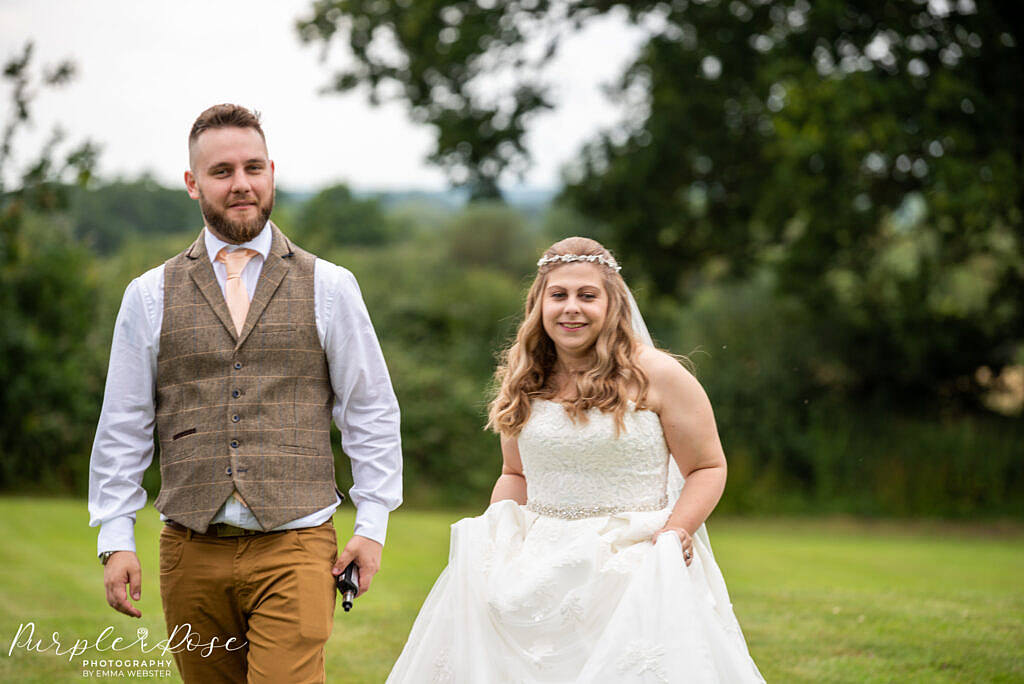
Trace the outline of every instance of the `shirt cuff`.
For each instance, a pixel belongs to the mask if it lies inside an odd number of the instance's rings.
[[[383,545],[385,541],[389,514],[388,508],[381,504],[373,501],[364,501],[358,504],[354,529],[354,534],[372,539]]]
[[[135,519],[130,515],[125,515],[102,522],[98,536],[98,555],[108,551],[117,551],[124,550],[134,552],[136,551],[134,532]]]

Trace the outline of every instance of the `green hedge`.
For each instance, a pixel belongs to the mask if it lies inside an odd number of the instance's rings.
[[[687,301],[650,298],[642,280],[633,284],[658,344],[689,357],[712,402],[731,469],[721,510],[748,513],[821,512],[884,516],[1024,516],[1024,427],[1019,420],[986,412],[854,392],[845,365],[832,362],[814,313],[776,294],[770,275],[763,272],[740,284],[697,283]],[[331,245],[320,255],[350,269],[358,279],[384,351],[401,406],[407,502],[421,506],[475,506],[486,501],[501,462],[497,438],[483,429],[496,352],[513,336],[537,252],[561,230],[578,233],[581,227],[556,209],[533,224],[513,209],[484,205],[449,214],[398,209],[388,216],[402,231],[389,245]],[[66,270],[86,274],[85,280],[44,279],[55,291],[39,314],[56,315],[79,332],[46,339],[47,328],[8,310],[5,343],[19,354],[1,363],[7,417],[0,491],[86,492],[87,469],[112,327],[123,290],[130,279],[181,249],[196,233],[191,230],[158,238],[126,236],[114,256],[98,257],[78,248],[67,252]],[[34,242],[40,252],[6,275],[19,292],[35,292],[49,241]],[[298,210],[285,204],[274,215],[287,233]],[[347,487],[348,463],[337,445],[339,481]],[[144,483],[154,495],[160,480],[154,465]]]

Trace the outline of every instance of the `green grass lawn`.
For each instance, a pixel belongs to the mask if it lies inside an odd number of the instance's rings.
[[[1024,528],[1014,524],[997,527],[888,522],[863,523],[840,520],[751,520],[722,518],[709,524],[715,549],[753,656],[769,682],[1024,682]],[[156,657],[135,649],[115,654],[90,651],[74,659],[17,648],[7,655],[20,625],[32,621],[45,645],[56,630],[65,649],[77,639],[94,640],[105,627],[113,626],[113,635],[135,641],[138,628],[149,629],[151,645],[165,636],[158,589],[157,538],[160,523],[152,507],[141,513],[137,528],[144,574],[141,621],[114,613],[104,602],[101,568],[95,558],[95,530],[88,529],[85,501],[0,497],[0,644],[0,682],[84,682],[82,659]],[[349,615],[338,609],[328,651],[328,682],[381,682],[396,659],[420,604],[447,558],[448,525],[459,517],[456,513],[401,511],[393,515],[381,574]],[[340,532],[351,528],[351,508],[334,520]],[[175,672],[171,678],[146,681],[179,681]]]

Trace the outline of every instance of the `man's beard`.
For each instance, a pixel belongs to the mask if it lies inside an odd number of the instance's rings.
[[[228,219],[226,214],[217,210],[209,204],[201,191],[199,193],[199,203],[202,214],[208,227],[212,229],[217,235],[233,244],[242,244],[255,238],[262,230],[271,215],[274,203],[274,192],[272,188],[269,200],[265,206],[259,205],[259,214],[256,218],[246,221]]]

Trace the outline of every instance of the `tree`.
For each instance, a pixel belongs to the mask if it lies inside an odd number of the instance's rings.
[[[499,197],[498,180],[506,171],[523,172],[529,161],[523,138],[530,116],[551,106],[543,87],[532,79],[549,60],[558,41],[551,42],[551,53],[533,57],[524,49],[525,41],[542,28],[526,24],[543,21],[550,2],[535,2],[532,10],[524,9],[528,3],[507,3],[486,2],[414,1],[317,0],[313,5],[312,16],[297,23],[304,42],[342,40],[355,58],[355,66],[335,74],[331,89],[341,92],[364,86],[372,103],[393,98],[406,103],[414,120],[433,126],[438,139],[430,160],[443,168],[457,185],[469,187],[472,199],[494,199]],[[482,79],[508,78],[512,85],[495,95],[481,85]]]
[[[462,2],[438,0],[417,3],[318,1],[300,29],[307,40],[347,40],[356,65],[336,77],[337,90],[363,86],[375,97],[395,96],[438,132],[435,160],[450,169],[468,167],[453,180],[494,184],[503,171],[526,162],[522,138],[530,118],[550,103],[543,73],[563,37],[595,16],[618,12],[648,32],[647,43],[610,91],[630,112],[621,125],[600,135],[568,171],[564,197],[602,228],[598,236],[618,251],[630,273],[648,275],[658,292],[683,296],[709,277],[743,278],[766,265],[776,272],[779,291],[794,295],[821,317],[823,383],[836,382],[847,391],[945,395],[976,391],[971,375],[982,365],[998,368],[1012,361],[1024,338],[1024,218],[1024,113],[1018,85],[1024,77],[1016,8],[1011,2],[854,0],[675,0],[671,2]]]
[[[339,184],[322,189],[302,206],[296,232],[296,238],[302,244],[315,251],[335,245],[377,245],[387,243],[394,237],[392,227],[378,200],[374,198],[359,198],[354,196],[347,185]]]
[[[179,232],[188,229],[198,232],[203,222],[194,202],[183,189],[171,189],[160,186],[152,177],[144,176],[135,180],[119,180],[86,189],[80,186],[72,189],[68,209],[75,237],[88,243],[96,252],[106,255],[115,251],[126,237],[136,235],[151,237]]]
[[[451,263],[462,269],[480,267],[501,271],[515,278],[520,278],[534,267],[538,253],[545,245],[539,245],[537,237],[530,229],[521,213],[502,204],[492,204],[479,202],[467,206],[461,213],[454,217],[441,239],[446,243]]]
[[[980,365],[1006,365],[1023,337],[1022,316],[1021,170],[1024,153],[1021,99],[1013,86],[1024,74],[1009,4],[900,4],[888,2],[729,4],[708,2],[666,18],[680,27],[653,37],[619,85],[619,93],[645,92],[644,116],[618,138],[609,134],[591,146],[566,194],[586,213],[603,218],[628,265],[646,266],[661,291],[676,292],[703,267],[743,275],[753,266],[770,263],[779,275],[780,291],[797,295],[819,318],[830,375],[852,391],[920,396],[975,392],[971,376]]]
[[[68,181],[87,182],[98,151],[87,141],[57,156],[63,137],[58,129],[20,175],[11,169],[17,135],[31,120],[32,99],[40,88],[61,86],[73,77],[73,65],[67,61],[38,73],[32,66],[32,45],[28,43],[19,55],[6,62],[3,75],[12,95],[11,119],[5,124],[0,159],[0,183],[10,176],[18,177],[13,186],[0,185],[0,415],[0,488],[45,481],[66,488],[84,485],[88,446],[102,389],[102,366],[88,342],[93,325],[98,290],[90,252],[74,241],[68,223],[57,213],[68,206]]]

